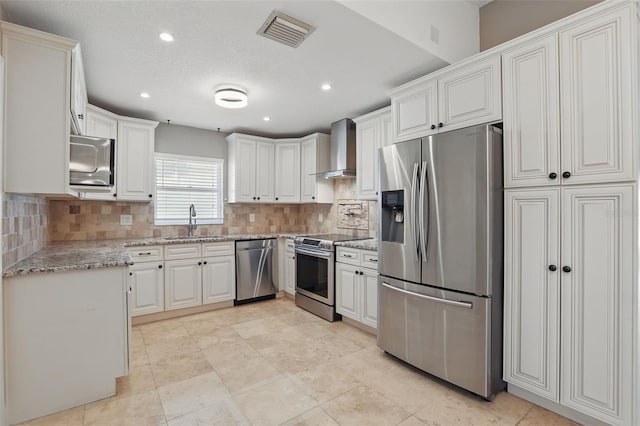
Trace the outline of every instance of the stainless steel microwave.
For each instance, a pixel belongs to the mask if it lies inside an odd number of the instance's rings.
[[[72,135],[70,138],[70,185],[76,189],[82,189],[86,191],[97,191],[108,190],[113,187],[114,183],[115,166],[115,140],[111,139],[86,136]]]

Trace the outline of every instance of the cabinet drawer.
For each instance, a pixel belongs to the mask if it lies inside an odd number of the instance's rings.
[[[367,251],[362,251],[361,254],[362,258],[361,265],[364,267],[371,268],[377,270],[378,266],[378,256],[377,252]]]
[[[235,241],[227,241],[226,242],[210,243],[202,243],[202,256],[205,257],[220,256],[233,255],[235,252]]]
[[[360,251],[357,249],[346,248],[342,247],[338,247],[336,254],[336,261],[338,262],[350,264],[359,266],[361,264],[361,260]]]
[[[128,253],[132,258],[135,263],[143,262],[160,261],[163,259],[163,246],[142,246],[140,247],[131,247],[127,248]]]
[[[164,254],[165,260],[185,259],[201,257],[201,244],[177,244],[173,245],[166,245],[164,248]]]

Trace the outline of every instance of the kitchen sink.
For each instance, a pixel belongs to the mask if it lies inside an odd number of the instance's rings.
[[[223,236],[191,236],[193,237],[185,236],[172,236],[170,237],[164,237],[165,240],[200,240],[200,241],[204,240],[211,241],[225,240],[229,239]]]

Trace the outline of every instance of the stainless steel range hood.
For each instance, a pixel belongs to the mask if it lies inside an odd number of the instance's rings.
[[[331,124],[331,149],[330,154],[331,166],[330,170],[319,173],[317,175],[327,178],[351,178],[356,176],[356,138],[355,123],[351,120],[346,118]]]

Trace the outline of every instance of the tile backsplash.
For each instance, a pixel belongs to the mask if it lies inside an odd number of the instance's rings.
[[[306,233],[332,233],[336,232],[358,236],[376,236],[377,226],[376,201],[362,201],[368,208],[368,219],[364,215],[356,226],[363,229],[351,229],[339,227],[345,220],[339,220],[340,209],[338,200],[355,199],[356,192],[355,179],[335,180],[334,187],[336,201],[332,204],[308,204],[298,205],[266,204],[262,205],[246,204],[224,204],[224,223],[220,225],[199,225],[195,235],[214,235],[218,234],[295,232]],[[139,238],[187,235],[187,225],[169,226],[154,226],[154,202],[146,203],[78,200],[50,200],[48,206],[49,217],[48,241],[117,239],[122,238]],[[133,225],[120,226],[120,215],[132,215]],[[255,215],[255,222],[249,222],[250,213]],[[323,221],[319,223],[319,215],[323,216]],[[185,209],[185,219],[188,213]]]
[[[3,215],[2,224],[2,259],[3,269],[10,266],[41,249],[47,242],[48,217],[47,212],[47,201],[43,198],[28,195],[10,194],[6,193],[3,195],[2,210]]]

